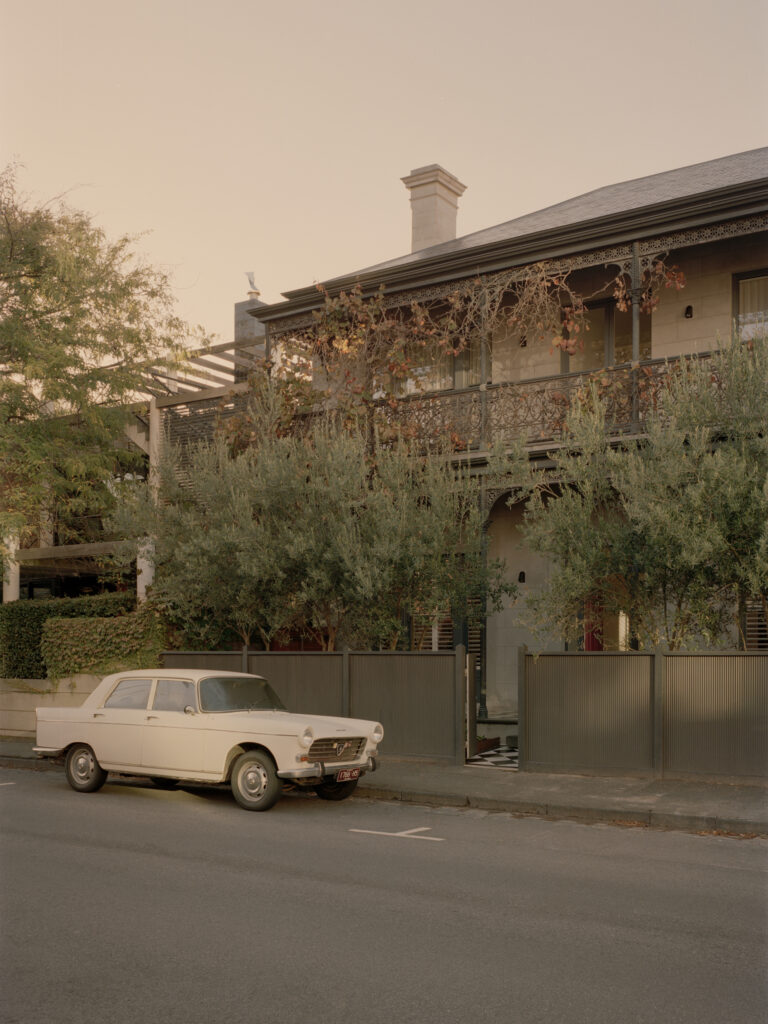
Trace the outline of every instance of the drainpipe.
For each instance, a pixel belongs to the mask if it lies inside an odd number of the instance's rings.
[[[148,486],[155,501],[157,496],[158,480],[157,475],[160,458],[163,424],[162,415],[154,397],[150,401],[148,414],[149,426],[148,453],[149,459]],[[154,558],[154,543],[152,537],[143,537],[138,543],[136,564],[137,572],[136,591],[137,603],[142,604],[146,599],[147,590],[154,580],[155,567]]]
[[[631,290],[632,320],[632,376],[631,380],[632,394],[632,424],[635,431],[639,430],[639,400],[638,387],[639,383],[638,366],[640,359],[640,302],[642,294],[642,286],[639,251],[639,244],[636,240],[632,245]]]
[[[487,349],[485,333],[484,331],[480,343],[481,344],[480,361],[480,407],[481,421],[480,428],[481,436],[480,438],[481,450],[488,450],[488,434],[487,417],[488,413],[487,402]]]
[[[487,386],[492,373],[492,365],[489,367],[489,356],[492,350],[493,328],[489,320],[489,298],[486,290],[483,299],[483,306],[482,329],[480,333],[480,383],[479,388],[480,392],[481,436],[480,441],[483,449],[487,450],[489,446],[488,427],[488,401]]]

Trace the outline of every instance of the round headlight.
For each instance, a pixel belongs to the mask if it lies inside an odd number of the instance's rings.
[[[377,723],[374,728],[371,734],[371,737],[374,742],[378,744],[383,739],[384,731],[382,725]]]
[[[306,727],[299,737],[299,741],[301,745],[307,748],[311,747],[314,737],[313,731],[310,727]]]

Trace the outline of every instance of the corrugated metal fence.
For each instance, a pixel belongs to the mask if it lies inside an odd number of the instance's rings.
[[[768,778],[768,653],[548,653],[535,656],[519,649],[519,737],[521,770],[552,772],[760,780]],[[380,720],[385,728],[384,754],[464,761],[467,725],[474,728],[474,682],[468,699],[466,661],[463,647],[454,652],[248,653],[247,670],[267,677],[290,710]],[[242,671],[246,666],[242,652],[165,652],[166,667],[204,667]]]
[[[169,668],[213,668],[236,671],[246,670],[267,678],[289,710],[314,714],[337,715],[380,721],[386,730],[382,749],[385,754],[450,760],[461,764],[464,760],[464,651],[460,649],[455,652],[432,652],[294,653],[250,652],[247,657],[247,669],[241,652],[164,652],[164,665]]]
[[[651,775],[657,777],[719,777],[747,779],[768,779],[768,653],[666,653],[662,654],[554,653],[535,656],[521,652],[524,668],[520,693],[520,765],[522,770]]]

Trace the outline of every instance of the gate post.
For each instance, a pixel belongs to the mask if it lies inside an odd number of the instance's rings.
[[[662,778],[664,766],[664,715],[665,693],[665,680],[666,670],[665,655],[656,650],[653,655],[652,669],[652,766],[654,778]]]
[[[477,735],[477,655],[467,654],[465,660],[465,684],[464,689],[465,701],[464,705],[465,709],[466,734],[465,751],[465,757],[468,759],[476,755],[478,746]]]
[[[342,651],[342,694],[341,696],[342,704],[341,717],[351,717],[351,701],[350,678],[350,653],[349,648],[345,647]]]
[[[528,754],[527,719],[527,663],[526,659],[527,651],[526,645],[520,645],[517,650],[518,704],[518,767],[520,771],[525,771]]]
[[[466,683],[466,650],[463,644],[459,644],[455,649],[454,660],[454,753],[456,764],[465,765],[466,733],[465,705]]]

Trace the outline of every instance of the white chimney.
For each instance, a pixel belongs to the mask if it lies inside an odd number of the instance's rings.
[[[456,177],[437,164],[412,170],[410,175],[401,179],[409,190],[412,210],[412,252],[455,239],[458,200],[466,188]]]

